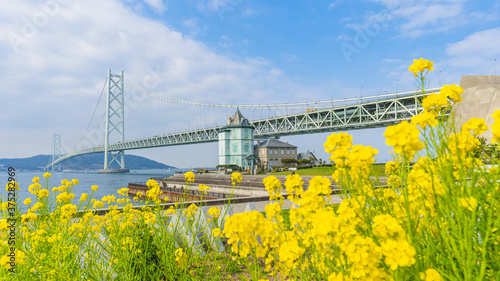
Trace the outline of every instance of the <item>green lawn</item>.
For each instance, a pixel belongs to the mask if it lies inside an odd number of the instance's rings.
[[[336,167],[331,166],[327,166],[325,167],[316,167],[305,169],[296,170],[295,173],[296,173],[303,176],[331,176]],[[381,176],[385,176],[385,164],[375,164],[372,171],[371,176],[375,176],[377,177]],[[291,171],[286,171],[284,172],[271,173],[274,175],[289,175],[293,172]]]
[[[331,167],[316,167],[305,169],[296,170],[295,173],[305,176],[331,176],[334,170],[334,167],[329,166]],[[287,171],[283,172],[271,173],[274,175],[288,175],[292,173],[292,171]]]

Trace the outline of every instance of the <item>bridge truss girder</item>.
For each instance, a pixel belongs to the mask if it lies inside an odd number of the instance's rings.
[[[412,95],[389,99],[368,101],[363,103],[334,107],[330,109],[314,111],[291,115],[265,119],[251,122],[255,129],[255,138],[265,138],[276,136],[317,133],[368,128],[384,127],[389,125],[398,123],[404,120],[410,120],[412,116],[418,115],[423,109],[420,105],[419,99],[423,96]]]

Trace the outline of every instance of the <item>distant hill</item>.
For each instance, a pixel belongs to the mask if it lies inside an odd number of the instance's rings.
[[[94,170],[103,169],[104,157],[104,153],[94,153],[96,154],[91,154],[79,156],[61,162],[61,170]],[[13,158],[15,159],[0,158],[0,170],[4,170],[11,166],[16,168],[16,170],[42,170],[48,163],[52,156],[50,155],[38,155],[27,158]],[[176,167],[163,164],[140,156],[125,154],[125,166],[129,169],[176,169]],[[119,165],[115,162],[108,168],[114,169],[118,169]]]

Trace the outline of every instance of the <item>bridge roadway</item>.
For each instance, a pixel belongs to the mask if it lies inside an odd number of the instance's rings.
[[[294,135],[309,134],[325,132],[344,131],[359,129],[384,127],[398,123],[404,120],[410,120],[412,116],[418,115],[423,109],[418,101],[424,96],[420,91],[390,94],[372,97],[347,99],[334,102],[344,104],[325,109],[315,109],[305,112],[259,120],[249,122],[255,127],[254,139]],[[109,151],[117,151],[190,144],[213,142],[218,141],[218,133],[223,126],[189,131],[111,144],[107,147]],[[105,145],[98,146],[66,154],[53,162],[56,164],[70,158],[81,155],[101,152],[105,152]],[[425,95],[439,91],[439,88],[427,90]]]

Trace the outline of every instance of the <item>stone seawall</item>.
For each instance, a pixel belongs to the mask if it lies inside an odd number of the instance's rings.
[[[184,202],[204,200],[214,200],[220,198],[208,196],[202,196],[195,194],[183,192],[179,188],[179,192],[174,192],[170,191],[162,190],[162,194],[158,196],[163,202],[166,196],[169,199],[168,202]],[[137,192],[141,192],[143,198],[145,198],[148,187],[145,185],[134,184],[132,183],[128,185],[128,190],[129,188],[128,194],[132,196],[137,196]]]
[[[215,174],[196,174],[195,181],[186,187],[185,177],[181,174],[177,174],[168,178],[156,179],[159,183],[161,188],[187,188],[191,190],[197,190],[200,184],[210,186],[210,192],[229,194],[233,191],[236,196],[266,196],[268,194],[263,183],[263,179],[271,175],[242,175],[242,182],[233,190],[233,186],[231,180],[231,175]],[[304,190],[308,189],[308,181],[315,176],[301,176],[304,183]],[[277,175],[277,178],[281,181],[283,185],[286,180],[286,176]],[[336,184],[332,184],[331,187],[334,191],[340,189]]]

